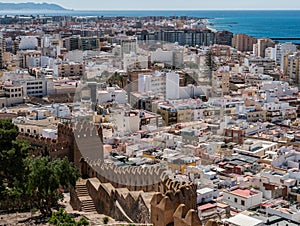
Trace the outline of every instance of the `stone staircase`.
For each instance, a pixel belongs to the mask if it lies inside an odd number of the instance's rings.
[[[80,180],[76,182],[76,186],[75,188],[76,194],[79,200],[80,200],[81,205],[81,211],[86,212],[97,212],[96,209],[95,205],[94,205],[93,201],[88,192],[86,185],[87,180]]]

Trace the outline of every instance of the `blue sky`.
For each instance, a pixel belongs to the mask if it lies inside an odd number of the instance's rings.
[[[41,3],[44,2],[55,3],[60,5],[66,8],[84,10],[90,9],[97,10],[124,9],[145,9],[143,10],[160,9],[162,10],[167,9],[192,9],[196,10],[197,9],[201,10],[210,9],[278,9],[300,9],[300,0],[232,0],[48,0],[50,1],[44,0],[0,0],[2,2],[37,2]]]

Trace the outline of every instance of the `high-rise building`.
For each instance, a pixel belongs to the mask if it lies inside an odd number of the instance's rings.
[[[171,72],[166,74],[166,99],[179,99],[179,74],[178,74],[174,72]]]
[[[216,44],[223,45],[227,45],[231,46],[232,44],[233,33],[229,31],[227,31],[223,30],[225,31],[220,31],[216,33]]]
[[[129,37],[131,38],[122,39],[121,42],[121,54],[122,58],[125,54],[129,54],[133,52],[133,53],[137,53],[137,39],[133,37]]]
[[[256,56],[261,57],[265,57],[265,50],[269,47],[270,47],[274,48],[275,44],[272,39],[267,38],[263,38],[265,39],[259,39],[257,40],[257,44],[254,44],[253,47],[253,51]]]
[[[0,69],[1,69],[5,66],[4,63],[4,54],[6,51],[6,40],[3,36],[3,35],[0,31]]]
[[[199,46],[209,46],[215,44],[215,33],[210,30],[194,31],[196,30],[176,30],[168,31],[162,30],[157,33],[157,39],[162,41],[174,43],[176,42],[180,45],[185,45],[194,46],[198,45]]]
[[[256,39],[252,37],[245,34],[237,34],[233,36],[232,41],[232,47],[236,48],[239,51],[251,51],[253,50],[253,46],[256,42]]]
[[[63,42],[63,46],[69,51],[76,50],[80,50],[84,51],[89,50],[94,50],[99,48],[100,46],[100,39],[97,37],[82,37],[78,35],[74,35],[74,36],[66,38],[64,38]]]
[[[290,42],[286,42],[288,43],[280,43],[275,45],[275,52],[276,64],[279,65],[280,65],[282,71],[283,71],[284,65],[284,58],[287,54],[298,51],[297,50],[297,46]]]
[[[0,69],[4,68],[3,67],[3,59],[4,51],[3,44],[5,41],[3,38],[2,34],[0,34]]]
[[[288,76],[290,80],[294,82],[297,86],[298,85],[300,84],[300,54],[299,52],[295,52],[287,55],[284,58],[284,69],[283,67],[284,74]]]

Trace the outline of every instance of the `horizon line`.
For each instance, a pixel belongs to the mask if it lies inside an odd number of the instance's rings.
[[[67,9],[65,10],[82,11],[300,11],[300,8],[289,8],[285,9],[279,8],[275,8],[271,9],[267,8],[253,8],[249,9],[245,8],[219,9],[220,8],[213,9],[215,8],[199,9],[157,9],[153,8],[155,9]]]

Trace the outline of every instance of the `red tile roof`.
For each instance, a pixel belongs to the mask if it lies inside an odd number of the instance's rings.
[[[250,190],[248,189],[236,189],[236,190],[229,192],[232,194],[236,195],[246,198],[252,197],[251,196],[255,194]]]
[[[202,211],[216,207],[216,204],[206,203],[208,204],[206,204],[199,206],[198,205],[198,210]]]

